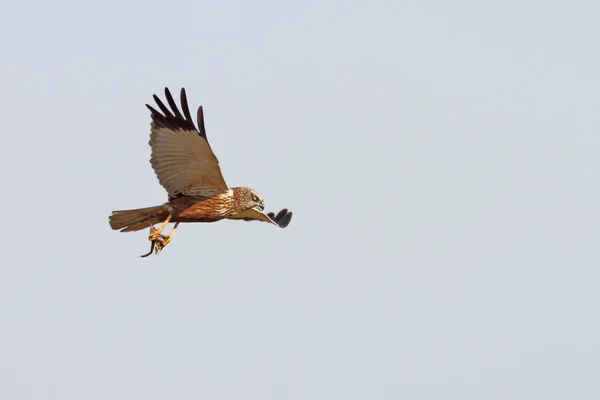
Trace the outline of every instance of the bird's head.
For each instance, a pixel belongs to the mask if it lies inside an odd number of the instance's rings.
[[[245,198],[247,208],[256,208],[263,212],[264,209],[264,200],[260,194],[254,190],[249,188]]]
[[[234,202],[236,211],[233,213],[238,213],[253,208],[257,210],[262,212],[264,209],[264,201],[262,197],[253,189],[245,187],[235,187],[237,188],[232,188],[234,196]]]
[[[253,189],[245,187],[237,187],[232,189],[234,194],[235,202],[235,207],[239,212],[253,208],[262,211],[264,210],[264,201],[262,197]]]

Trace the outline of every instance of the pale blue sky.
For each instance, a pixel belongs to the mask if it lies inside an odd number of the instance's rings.
[[[598,183],[600,136],[600,2],[584,1],[268,2],[250,2],[49,2],[31,1],[3,3],[0,8],[0,114],[5,144],[0,147],[5,231],[0,270],[0,398],[5,399],[431,399],[600,399],[600,326],[598,319],[600,272],[600,194]],[[230,186],[252,186],[264,196],[268,210],[292,209],[295,218],[285,231],[266,224],[235,221],[181,225],[172,243],[157,257],[139,258],[147,249],[146,232],[124,234],[110,230],[107,219],[111,210],[156,205],[167,199],[149,164],[149,113],[144,105],[167,86],[176,92],[184,85],[192,108],[204,105],[208,136]]]

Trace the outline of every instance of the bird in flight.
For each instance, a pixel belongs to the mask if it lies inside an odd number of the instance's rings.
[[[228,187],[222,175],[218,161],[209,144],[206,133],[202,105],[197,110],[197,129],[194,124],[189,109],[185,89],[181,89],[181,112],[169,91],[165,87],[165,95],[169,108],[162,102],[157,95],[153,96],[160,111],[147,104],[152,119],[150,139],[151,155],[150,162],[160,183],[168,193],[168,201],[161,205],[137,209],[113,211],[109,218],[111,228],[125,233],[150,228],[148,239],[151,243],[150,252],[141,257],[145,257],[153,253],[157,254],[170,242],[177,227],[182,222],[214,222],[226,219],[253,220],[267,222],[283,228],[288,227],[293,213],[284,208],[278,213],[264,213],[264,200],[256,190],[246,187]],[[163,230],[169,222],[176,223],[168,235],[162,235]],[[153,225],[161,223],[157,230]]]

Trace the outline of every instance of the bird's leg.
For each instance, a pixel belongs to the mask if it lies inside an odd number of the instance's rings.
[[[160,235],[160,240],[158,241],[154,244],[155,254],[158,254],[163,248],[167,246],[167,245],[171,240],[174,233],[180,222],[176,222],[175,225],[169,234],[168,237],[163,236],[165,235]]]
[[[162,230],[163,230],[171,219],[172,218],[172,214],[171,213],[163,223],[159,229],[155,229],[152,225],[151,230],[148,239],[149,241],[153,242],[160,238]]]
[[[170,242],[175,231],[179,224],[179,222],[176,222],[173,228],[170,232],[168,236],[168,237],[165,238],[164,243],[162,243],[162,247],[164,248]],[[164,237],[164,235],[160,235],[163,237]]]

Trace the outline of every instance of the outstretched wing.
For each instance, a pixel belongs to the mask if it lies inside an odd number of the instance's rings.
[[[276,216],[273,212],[266,214],[264,213],[257,208],[251,208],[240,213],[226,217],[229,219],[241,219],[247,221],[257,220],[260,221],[269,222],[278,226],[284,228],[288,226],[291,220],[293,214],[286,209],[282,209]]]
[[[152,118],[150,139],[151,153],[150,161],[160,183],[166,190],[171,198],[181,194],[211,197],[228,189],[221,172],[218,160],[212,151],[207,139],[204,123],[203,110],[200,106],[197,113],[198,130],[196,128],[191,117],[184,88],[181,92],[181,104],[183,115],[179,110],[169,90],[165,87],[165,95],[170,108],[169,110],[157,96],[153,96],[162,113],[147,104],[148,109],[150,109]]]

